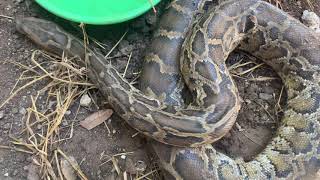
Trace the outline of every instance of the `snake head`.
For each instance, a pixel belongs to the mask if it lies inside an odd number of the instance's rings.
[[[62,53],[64,49],[67,45],[68,41],[66,34],[63,34],[57,25],[52,22],[32,17],[25,17],[27,18],[16,19],[16,28],[20,33],[24,34],[37,44],[48,51],[57,53],[58,52]]]

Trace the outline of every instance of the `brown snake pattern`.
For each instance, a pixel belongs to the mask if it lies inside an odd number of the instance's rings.
[[[101,55],[94,53],[89,49],[85,52],[82,42],[62,30],[54,24],[46,21],[33,18],[25,18],[16,21],[18,30],[25,34],[38,44],[50,51],[58,54],[64,51],[84,59],[88,62],[89,77],[97,84],[116,112],[134,128],[160,142],[176,146],[191,147],[197,148],[185,148],[173,147],[158,143],[154,145],[163,166],[169,174],[167,178],[182,179],[298,179],[307,173],[318,170],[320,166],[320,147],[319,143],[320,127],[320,37],[302,24],[280,10],[265,2],[256,0],[241,0],[237,1],[227,1],[205,13],[201,18],[196,18],[192,30],[188,30],[190,26],[191,21],[184,24],[180,31],[172,32],[167,29],[159,29],[158,35],[175,41],[181,35],[186,35],[181,51],[177,54],[181,57],[178,63],[169,64],[159,56],[160,51],[148,54],[147,61],[156,63],[161,74],[168,75],[168,81],[177,73],[176,65],[180,63],[180,71],[189,90],[193,97],[191,103],[183,106],[184,102],[176,101],[179,93],[175,91],[175,86],[180,86],[180,80],[168,89],[173,89],[172,93],[162,93],[160,85],[167,85],[164,81],[153,87],[148,81],[142,88],[146,95],[129,84],[110,64],[106,63]],[[210,144],[223,136],[232,127],[240,107],[239,97],[235,86],[226,68],[225,61],[228,55],[237,47],[261,59],[267,64],[274,68],[284,82],[288,96],[287,106],[281,124],[276,135],[265,149],[251,161],[235,160],[221,153],[214,150]],[[205,8],[204,1],[187,1],[177,0],[172,3],[168,11],[176,9],[177,14],[184,14],[189,20],[193,18],[192,10]],[[163,53],[170,53],[170,48],[163,47]]]

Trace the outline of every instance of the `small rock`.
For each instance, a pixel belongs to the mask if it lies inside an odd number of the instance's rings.
[[[55,108],[52,106],[56,105],[56,101],[49,101],[48,105],[48,109],[54,110],[53,109]]]
[[[69,111],[68,109],[65,113],[65,115],[70,115],[71,113],[70,109]]]
[[[26,110],[24,107],[20,107],[22,108],[19,108],[19,113],[23,115],[25,115],[27,111]]]
[[[4,176],[7,177],[9,176],[9,173],[5,173]]]
[[[15,169],[12,174],[14,176],[16,176],[18,174],[18,170],[16,169]]]
[[[42,125],[40,124],[38,124],[37,127],[38,130],[42,129]]]
[[[274,97],[270,94],[264,93],[260,93],[259,96],[259,98],[265,100],[269,100],[273,98]]]
[[[245,102],[248,104],[252,103],[251,102],[251,100],[249,99],[245,99]]]
[[[84,94],[81,98],[80,101],[80,105],[85,107],[89,107],[91,103],[92,100],[91,99],[88,94]]]
[[[4,116],[4,112],[2,111],[0,111],[0,121]]]
[[[122,158],[120,159],[126,159],[126,156],[124,155],[119,156]]]
[[[320,19],[318,15],[317,17],[317,14],[313,12],[306,10],[303,13],[303,14],[301,18],[303,23],[310,28],[315,30],[315,31],[320,33]]]
[[[68,126],[68,124],[67,120],[64,119],[62,122],[63,127],[64,126]]]
[[[10,125],[11,127],[10,123],[6,123],[5,125],[4,123],[3,129],[10,129]]]
[[[14,114],[18,113],[18,108],[14,107],[12,109],[12,113]]]

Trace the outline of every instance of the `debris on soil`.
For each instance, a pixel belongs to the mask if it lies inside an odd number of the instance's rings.
[[[89,107],[91,105],[91,101],[92,101],[88,94],[84,94],[81,98],[80,101],[80,105],[85,107]]]
[[[98,126],[93,130],[89,131],[79,126],[79,122],[87,117],[94,111],[110,108],[93,85],[87,82],[85,76],[86,69],[79,68],[73,63],[76,68],[68,68],[69,58],[52,56],[33,49],[39,49],[24,37],[16,32],[12,22],[13,17],[26,16],[35,16],[51,20],[63,26],[81,37],[82,33],[77,24],[68,22],[51,15],[31,0],[1,1],[0,6],[0,74],[0,87],[4,87],[0,92],[0,179],[20,179],[37,180],[41,177],[59,177],[56,160],[53,155],[57,148],[63,149],[67,154],[77,159],[79,163],[76,173],[92,179],[152,179],[157,180],[161,179],[155,157],[146,153],[146,141],[144,136],[139,134],[115,114],[108,122],[103,121],[105,126]],[[286,98],[281,81],[269,67],[246,56],[238,55],[230,58],[232,62],[229,67],[233,66],[232,74],[236,82],[241,97],[244,101],[236,124],[226,137],[214,144],[217,149],[235,157],[243,157],[246,161],[250,159],[265,147],[276,130]],[[86,30],[92,30],[88,34],[90,40],[91,36],[102,34],[104,37],[95,37],[94,42],[90,44],[98,51],[103,53],[110,62],[127,78],[134,84],[138,81],[143,59],[144,49],[148,47],[158,17],[164,9],[165,3],[161,3],[157,8],[159,13],[154,14],[152,10],[132,21],[116,25],[107,26],[103,31],[95,32],[96,26],[86,26]],[[320,15],[320,3],[307,3],[319,1],[301,0],[288,1],[276,0],[270,0],[274,4],[286,11],[297,19],[301,18],[302,12],[306,9]],[[80,105],[80,100],[83,94],[90,94],[91,105],[85,106]],[[69,76],[75,77],[70,83]],[[70,29],[70,24],[76,27]],[[24,87],[23,82],[29,83]],[[72,92],[68,91],[71,85]],[[41,57],[37,58],[40,53]]]
[[[318,15],[316,13],[308,11],[309,10],[305,10],[304,12],[303,10],[303,14],[301,18],[303,22],[305,25],[319,33],[320,33],[320,19]]]
[[[62,158],[60,162],[61,166],[61,171],[63,175],[66,180],[76,180],[77,177],[75,171],[72,166],[70,162],[69,164],[69,161],[64,158]],[[69,158],[72,163],[77,165],[78,167],[78,164],[75,158],[71,156],[69,156]]]
[[[112,116],[113,112],[113,110],[111,109],[107,109],[105,110],[101,110],[94,113],[89,116],[84,120],[80,122],[80,125],[88,130],[90,130],[96,127],[101,124],[107,120]]]

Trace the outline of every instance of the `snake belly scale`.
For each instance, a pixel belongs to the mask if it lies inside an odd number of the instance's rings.
[[[186,105],[175,100],[177,96],[169,97],[167,92],[159,96],[159,87],[155,88],[147,82],[143,90],[146,94],[132,86],[109,64],[104,61],[103,57],[89,49],[86,53],[83,43],[58,27],[53,23],[33,18],[24,18],[16,21],[18,30],[25,34],[38,44],[50,51],[58,54],[64,51],[70,54],[87,60],[89,75],[92,81],[96,83],[115,111],[133,127],[144,134],[158,141],[154,146],[163,150],[157,151],[163,168],[169,173],[168,178],[179,179],[299,179],[309,172],[318,170],[320,166],[320,147],[319,143],[320,127],[320,38],[316,33],[282,11],[263,1],[255,0],[223,1],[219,6],[205,11],[201,17],[193,19],[192,27],[189,22],[182,28],[183,42],[179,55],[179,63],[166,64],[156,52],[152,53],[150,60],[158,64],[159,71],[170,78],[170,71],[174,76],[179,68],[181,76],[176,76],[177,82],[175,86],[180,86],[181,77],[193,97],[191,103]],[[231,78],[225,64],[226,57],[237,47],[261,59],[275,70],[284,82],[288,96],[287,105],[279,128],[276,135],[262,152],[249,162],[234,159],[216,151],[210,144],[219,139],[230,129],[240,108],[240,102],[236,87]],[[178,13],[186,13],[207,6],[200,6],[207,1],[195,1],[191,3],[181,0],[175,0],[168,10],[176,7]],[[163,30],[157,32],[163,36],[174,39],[176,34]],[[180,94],[176,90],[172,93]],[[173,65],[178,67],[170,68]]]

